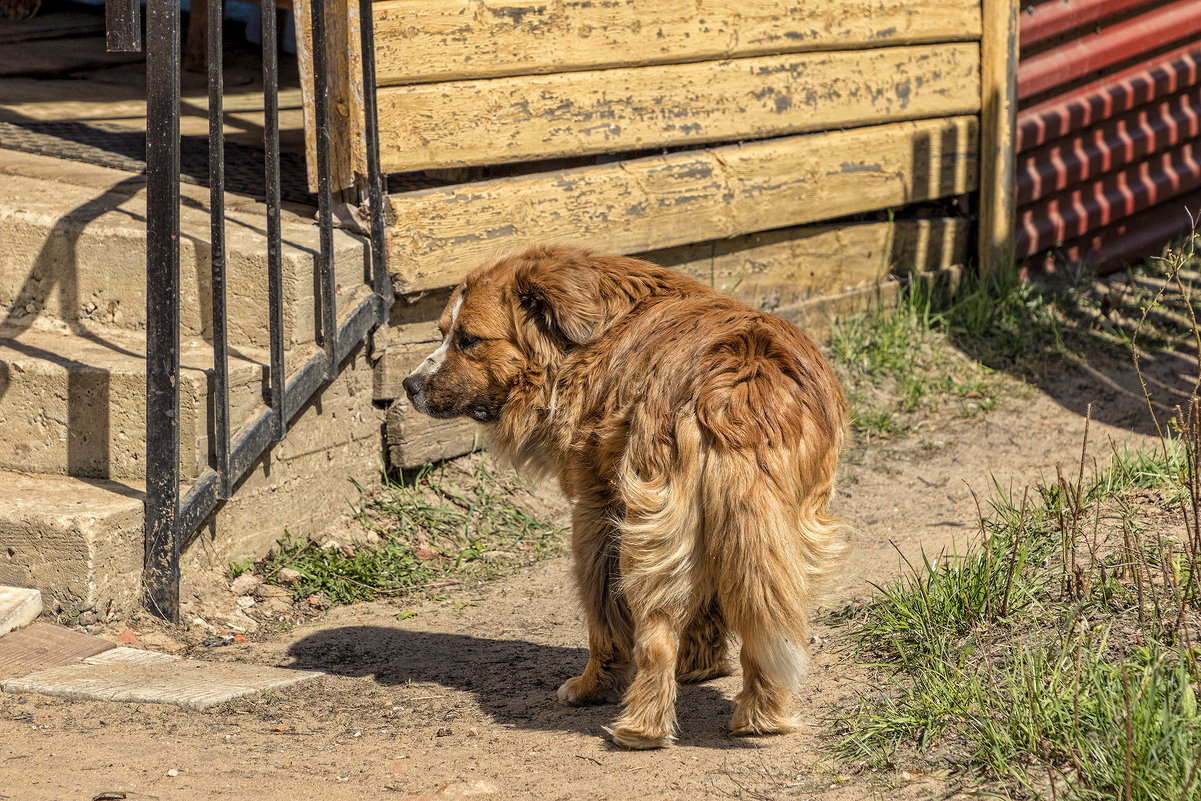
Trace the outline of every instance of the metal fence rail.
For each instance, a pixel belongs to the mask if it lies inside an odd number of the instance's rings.
[[[338,321],[333,268],[333,229],[329,153],[329,114],[325,28],[328,0],[311,3],[316,121],[320,250],[318,257],[319,351],[289,370],[284,360],[280,209],[277,30],[275,3],[262,3],[268,302],[267,319],[270,347],[269,401],[235,430],[229,418],[228,343],[226,327],[226,281],[222,98],[222,1],[209,0],[208,36],[209,140],[214,377],[213,418],[214,461],[184,493],[181,483],[179,455],[180,298],[179,225],[180,12],[178,0],[148,0],[146,49],[147,61],[147,473],[144,582],[146,605],[156,614],[173,622],[179,617],[179,554],[205,521],[272,444],[285,437],[289,422],[319,389],[337,376],[340,364],[376,325],[385,321],[393,297],[386,268],[383,232],[383,181],[379,171],[378,136],[374,92],[374,49],[370,3],[360,4],[370,238],[372,293]],[[134,24],[123,14],[119,41],[132,42]]]
[[[1020,108],[1017,119],[1016,148],[1017,255],[1035,267],[1063,261],[1084,263],[1102,271],[1114,270],[1152,253],[1191,227],[1201,181],[1201,4],[1192,0],[1037,0],[1023,9],[1020,25],[1021,57],[1017,79]]]

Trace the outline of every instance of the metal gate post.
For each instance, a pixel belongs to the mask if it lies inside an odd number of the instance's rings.
[[[180,62],[180,9],[177,0],[147,0],[147,127],[146,150],[147,174],[147,282],[146,291],[147,393],[146,516],[144,581],[147,607],[156,615],[176,623],[179,616],[179,493],[180,479],[179,440],[179,122]]]

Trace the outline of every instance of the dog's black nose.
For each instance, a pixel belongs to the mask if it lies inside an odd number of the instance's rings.
[[[414,377],[410,376],[403,380],[402,386],[410,399],[421,390],[418,382]]]

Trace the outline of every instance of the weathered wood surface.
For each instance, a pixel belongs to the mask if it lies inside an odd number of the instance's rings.
[[[569,241],[604,251],[634,253],[812,222],[966,192],[976,187],[977,126],[975,117],[955,117],[798,136],[663,155],[557,172],[539,173],[392,195],[393,224],[389,228],[390,267],[402,292],[450,286],[480,262],[506,250],[535,242]]]
[[[366,175],[362,64],[358,0],[335,0],[325,3],[326,53],[330,149],[331,187],[335,192],[355,186],[355,174]],[[311,192],[317,190],[315,81],[311,21],[311,0],[294,0],[298,64],[302,91],[307,181]]]
[[[981,84],[982,89],[981,142],[982,163],[980,187],[979,262],[982,271],[1013,268],[1015,255],[1016,204],[1015,192],[1016,162],[1017,73],[1019,57],[1018,0],[983,0],[987,21],[982,44]]]
[[[774,313],[791,322],[816,342],[823,344],[829,341],[833,322],[837,319],[873,309],[895,307],[901,283],[896,280],[887,280],[878,284],[857,288],[840,294],[813,298],[785,307],[778,308]]]
[[[569,0],[507,0],[503,4],[475,0],[386,0],[374,4],[378,78],[380,86],[650,64],[679,63],[770,54],[971,40],[980,39],[981,23],[978,0],[824,0],[819,3],[801,3],[790,0],[611,0],[604,2],[573,2]]]
[[[374,350],[381,355],[373,369],[374,400],[391,400],[405,397],[402,382],[421,360],[436,348],[441,340],[437,322],[452,290],[446,288],[438,291],[399,296],[392,307],[388,324],[377,329],[374,339]]]
[[[942,270],[965,263],[968,253],[969,219],[938,218],[922,220],[799,226],[640,254],[642,258],[685,272],[758,309],[773,312],[815,297],[836,295],[875,284],[896,273]]]
[[[791,55],[418,85],[380,89],[381,161],[386,172],[480,165],[747,139],[978,112],[980,103],[979,45],[972,43]]]

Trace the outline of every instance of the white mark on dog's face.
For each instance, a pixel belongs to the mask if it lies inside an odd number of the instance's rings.
[[[463,304],[464,296],[461,291],[452,306],[449,324],[442,343],[411,373],[409,377],[422,381],[427,381],[439,372],[444,362],[451,346],[454,333],[454,327]]]

